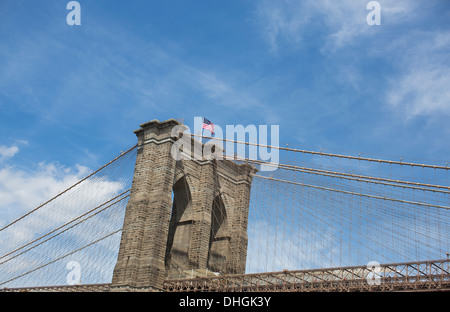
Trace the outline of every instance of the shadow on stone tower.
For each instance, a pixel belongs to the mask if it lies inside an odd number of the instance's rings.
[[[181,138],[172,136],[174,126],[181,125],[178,121],[172,119],[161,122],[154,120],[140,125],[141,129],[134,131],[138,138],[138,151],[130,198],[126,209],[118,258],[113,275],[112,288],[118,290],[161,290],[165,279],[203,276],[211,274],[245,274],[247,250],[247,224],[252,177],[256,172],[255,167],[247,164],[238,164],[230,160],[207,159],[203,157],[192,157],[176,160],[171,153],[175,142]],[[191,139],[192,145],[199,144],[203,146],[199,140]]]

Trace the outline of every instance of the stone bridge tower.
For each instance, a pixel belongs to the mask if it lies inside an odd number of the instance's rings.
[[[246,164],[238,164],[230,160],[207,159],[203,157],[176,160],[171,153],[174,144],[181,138],[172,136],[172,129],[181,124],[173,119],[162,122],[155,120],[140,125],[141,129],[134,131],[138,138],[138,151],[130,198],[126,209],[118,258],[113,274],[112,287],[119,290],[127,289],[131,290],[136,289],[161,290],[165,279],[201,276],[214,272],[222,274],[245,274],[247,247],[247,229],[251,182],[256,170],[253,166]],[[192,145],[199,144],[204,147],[200,141],[192,139]]]

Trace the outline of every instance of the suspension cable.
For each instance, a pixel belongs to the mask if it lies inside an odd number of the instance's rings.
[[[119,229],[109,234],[90,243],[71,252],[67,254],[53,260],[38,267],[19,275],[1,283],[0,284],[1,285],[8,283],[14,280],[24,276],[40,269],[67,257],[90,246],[103,240],[123,230]]]
[[[80,180],[74,184],[58,194],[37,207],[26,213],[17,219],[0,229],[0,233],[2,231],[26,217],[49,203],[59,197],[84,181],[91,177],[117,160],[136,148],[137,144],[132,147],[101,167],[84,178]]]
[[[444,166],[425,164],[412,163],[410,162],[394,161],[382,159],[377,159],[365,157],[344,155],[338,154],[313,151],[304,150],[284,147],[274,146],[256,143],[244,142],[240,141],[221,138],[211,137],[189,133],[185,133],[185,134],[208,139],[217,140],[234,143],[262,147],[281,150],[286,151],[302,153],[316,155],[333,157],[349,159],[355,160],[359,160],[389,164],[403,165],[408,166],[413,166],[425,168],[448,170],[450,169],[448,165]]]
[[[244,161],[257,164],[261,164],[277,168],[294,171],[303,172],[310,174],[313,174],[340,178],[350,180],[355,180],[359,182],[375,183],[378,184],[394,186],[399,187],[416,189],[426,191],[438,192],[443,193],[450,193],[450,186],[446,186],[399,180],[383,178],[361,175],[325,170],[311,168],[291,165],[283,164],[278,164],[265,161],[238,157],[237,156],[229,157],[224,155],[226,160],[231,160]],[[380,181],[391,182],[393,183],[385,183]],[[430,189],[432,188],[439,188],[437,189]],[[407,185],[400,185],[405,184]],[[443,189],[445,190],[438,190]]]
[[[68,222],[37,238],[30,242],[0,257],[2,259],[30,245],[35,242],[40,240],[45,237],[70,224],[109,203],[111,203],[102,209],[69,227],[62,231],[34,246],[0,263],[1,265],[13,259],[30,250],[63,233],[77,225],[85,221],[103,211],[107,209],[121,201],[130,196],[129,194],[123,197],[112,203],[110,202],[115,200],[130,191],[132,189],[129,189],[98,206],[75,218]]]
[[[313,185],[297,182],[279,179],[271,177],[267,177],[259,175],[255,175],[255,177],[260,178],[281,182],[308,187],[325,190],[330,191],[343,193],[353,195],[368,197],[378,199],[394,201],[409,204],[419,205],[428,207],[432,207],[450,210],[450,207],[430,204],[419,202],[409,201],[386,197],[367,194],[348,191],[341,190]]]

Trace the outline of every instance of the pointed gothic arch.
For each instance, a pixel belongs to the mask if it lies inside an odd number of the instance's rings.
[[[209,248],[208,261],[207,266],[209,270],[216,272],[227,273],[227,260],[230,255],[230,236],[228,226],[228,221],[227,210],[224,203],[223,197],[219,194],[213,199],[211,214],[211,228]]]
[[[192,204],[191,193],[187,176],[182,174],[176,176],[175,182],[172,189],[172,206],[171,215],[169,223],[169,233],[167,242],[165,262],[166,270],[175,274],[182,269],[186,269],[186,264],[189,263],[190,244],[192,233]]]

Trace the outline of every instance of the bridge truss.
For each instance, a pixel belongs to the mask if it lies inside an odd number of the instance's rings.
[[[312,292],[373,291],[437,291],[450,290],[450,260],[446,260],[384,264],[375,267],[365,266],[358,266],[327,268],[315,270],[303,270],[259,273],[251,274],[210,277],[200,277],[192,279],[166,280],[164,286],[164,291],[173,292],[260,292],[268,291],[295,292]]]

